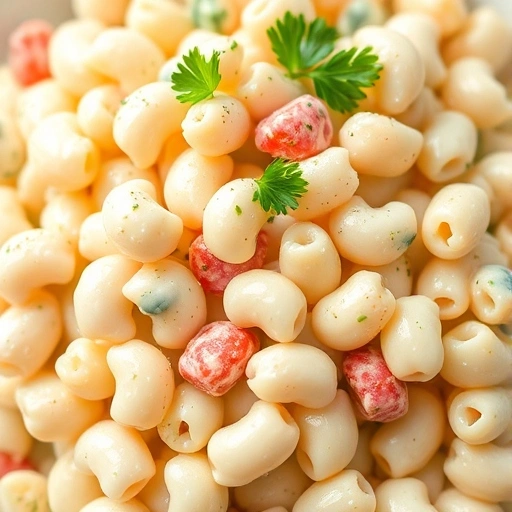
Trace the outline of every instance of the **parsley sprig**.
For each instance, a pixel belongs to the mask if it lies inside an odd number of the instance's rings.
[[[340,112],[348,112],[357,107],[359,101],[367,96],[362,89],[373,86],[379,75],[382,65],[378,63],[378,56],[371,53],[372,47],[366,47],[360,50],[356,47],[338,52],[324,62],[319,63],[333,52],[338,35],[335,29],[326,25],[325,19],[317,18],[311,23],[307,25],[303,15],[296,16],[287,10],[282,20],[277,20],[276,25],[267,30],[272,49],[278,60],[288,71],[288,76],[292,78],[310,78],[313,82],[316,94],[332,108]]]
[[[178,70],[171,74],[172,89],[180,93],[176,98],[182,103],[190,102],[194,104],[205,99],[213,97],[213,93],[219,85],[221,78],[219,71],[219,62],[220,52],[214,51],[209,61],[200,53],[198,47],[194,47],[188,54],[182,57],[183,63],[177,63]]]
[[[286,160],[278,157],[269,164],[261,178],[255,180],[257,187],[252,199],[260,202],[261,206],[266,213],[270,211],[274,214],[287,214],[287,208],[294,210],[298,207],[297,199],[303,196],[307,191],[308,182],[303,178],[299,163]]]

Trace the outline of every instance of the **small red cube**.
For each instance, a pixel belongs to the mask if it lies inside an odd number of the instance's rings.
[[[238,327],[228,321],[216,321],[204,326],[189,343],[179,360],[179,372],[183,378],[199,389],[213,396],[221,396],[231,389],[244,374],[248,362],[251,356],[259,350],[259,340],[253,333],[246,329]]]
[[[34,19],[23,22],[11,33],[8,43],[9,44],[8,59],[9,66],[14,77],[22,86],[29,86],[43,79],[50,77],[50,72],[48,58],[48,47],[49,41],[53,32],[53,28],[47,21]]]
[[[222,295],[229,282],[236,276],[242,273],[250,270],[262,268],[267,251],[268,243],[268,236],[265,232],[261,231],[257,238],[256,250],[254,256],[245,262],[239,264],[235,264],[222,261],[212,254],[204,242],[203,235],[198,236],[189,247],[189,264],[191,270],[205,291],[217,295]]]
[[[342,368],[348,384],[350,394],[356,406],[363,418],[371,421],[388,422],[395,420],[406,414],[408,407],[408,393],[406,384],[392,375],[379,348],[367,345],[358,349],[346,353]]]
[[[333,127],[326,107],[321,100],[307,94],[299,97],[285,105],[260,122],[256,128],[255,142],[258,149],[275,157],[280,157],[288,160],[299,161],[313,156],[328,148],[331,144],[333,133]]]

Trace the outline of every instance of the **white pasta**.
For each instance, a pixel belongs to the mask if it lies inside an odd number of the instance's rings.
[[[30,507],[40,512],[50,512],[47,495],[47,478],[41,474],[34,471],[23,470],[21,471],[12,472],[1,479],[0,484],[0,507],[4,510],[10,512],[22,512]]]
[[[356,419],[348,394],[344,391],[338,390],[334,399],[326,406],[320,409],[312,409],[298,405],[294,405],[291,412],[300,430],[300,437],[296,452],[298,462],[305,474],[315,481],[320,481],[333,476],[345,468],[355,454],[358,438],[358,431]],[[324,450],[326,443],[329,447],[328,451]]]
[[[222,398],[211,396],[197,389],[186,381],[175,388],[174,398],[158,426],[158,433],[162,440],[172,449],[180,453],[193,453],[197,452],[206,446],[211,436],[216,431],[222,426],[224,417],[224,404]]]
[[[396,377],[404,381],[418,381],[423,382],[431,380],[438,374],[442,367],[444,359],[444,354],[441,336],[441,323],[439,319],[439,308],[435,302],[425,296],[417,295],[397,299],[393,315],[382,330],[380,335],[382,352],[390,370]]]
[[[223,303],[226,315],[237,327],[259,327],[271,338],[280,342],[290,342],[299,334],[305,323],[307,308],[307,300],[300,288],[288,278],[272,270],[257,269],[248,271],[233,278],[229,283],[224,293]]]
[[[401,175],[410,169],[419,155],[423,142],[422,134],[418,131],[397,121],[393,118],[369,112],[360,112],[350,117],[344,124],[339,133],[340,145],[348,150],[350,163],[358,173],[376,176],[393,177]]]
[[[78,469],[84,473],[96,476],[105,495],[114,500],[126,501],[132,498],[139,492],[155,473],[155,463],[149,450],[138,431],[132,428],[122,426],[111,420],[104,420],[97,423],[84,432],[77,441],[74,452],[74,460]]]
[[[156,348],[141,340],[131,340],[123,344],[111,347],[106,356],[107,363],[116,381],[116,387],[110,408],[111,417],[120,424],[134,427],[140,430],[147,430],[154,427],[160,423],[170,406],[174,392],[174,375],[170,364],[166,357]]]
[[[180,218],[159,205],[156,200],[156,190],[151,182],[144,180],[130,180],[125,183],[113,188],[105,199],[102,209],[102,218],[106,234],[108,238],[122,254],[134,260],[144,263],[160,260],[170,255],[176,248],[183,231],[183,222]]]
[[[339,350],[350,350],[361,347],[373,339],[382,329],[391,317],[394,311],[396,300],[389,290],[385,287],[382,276],[377,273],[363,270],[357,272],[336,290],[322,298],[314,307],[312,313],[312,325],[313,331],[320,341],[329,347]]]
[[[294,403],[315,409],[327,406],[336,397],[337,377],[336,367],[330,358],[321,350],[312,346],[291,342],[293,343],[281,343],[267,347],[251,357],[246,369],[246,374],[248,378],[247,384],[258,397],[269,402]]]
[[[234,488],[233,495],[235,503],[242,509],[247,509],[247,512],[257,512],[267,507],[272,511],[272,507],[279,503],[288,510],[292,509],[300,495],[311,485],[312,481],[304,474],[297,461],[295,455],[293,455],[275,469],[245,485]],[[281,510],[275,510],[275,512],[284,512]]]
[[[158,262],[145,264],[123,284],[122,293],[126,299],[137,305],[142,314],[150,316],[153,324],[152,332],[155,340],[159,345],[169,348],[184,348],[188,342],[206,322],[206,302],[204,293],[191,271],[179,263],[170,259],[163,259]]]
[[[117,82],[126,95],[131,93],[148,82],[155,81],[159,70],[164,61],[164,54],[151,40],[135,30],[115,27],[106,29],[96,37],[86,54],[86,64],[94,70]]]
[[[113,136],[116,143],[123,152],[127,154],[136,166],[143,169],[149,167],[155,163],[166,140],[170,136],[179,131],[180,124],[188,110],[188,106],[181,103],[176,99],[176,94],[166,82],[152,82],[141,86],[124,99],[113,121]],[[150,129],[153,136],[148,139],[143,135]]]
[[[5,64],[0,63],[0,512],[475,512],[512,512],[512,89],[512,4],[485,0],[62,0],[38,13],[35,0],[0,2]],[[63,1],[75,18],[53,27],[39,16],[51,20]],[[23,20],[11,33],[11,22]]]
[[[370,448],[378,464],[385,473],[393,478],[402,478],[422,468],[438,450],[443,439],[445,422],[443,404],[437,395],[416,385],[409,387],[409,408],[407,414],[395,421],[381,426],[370,442]],[[420,436],[420,432],[414,424],[424,424],[431,421],[432,428],[423,430]]]
[[[247,415],[234,424],[220,429],[211,437],[207,447],[208,458],[213,474],[214,479],[219,485],[239,486],[244,485],[252,481],[279,466],[293,453],[299,438],[299,430],[294,420],[282,405],[259,400],[253,405]]]
[[[367,264],[375,266],[388,264],[400,257],[407,249],[416,237],[417,229],[417,223],[414,211],[409,205],[396,201],[391,202],[379,208],[372,208],[360,197],[356,195],[344,204],[332,211],[329,217],[329,232],[341,256],[346,258],[356,263]],[[375,250],[376,244],[380,250]]]
[[[298,222],[289,227],[282,235],[279,257],[279,265],[281,274],[290,279],[301,289],[305,296],[308,304],[315,304],[320,299],[334,290],[339,286],[341,278],[341,261],[332,241],[324,230],[314,223]]]

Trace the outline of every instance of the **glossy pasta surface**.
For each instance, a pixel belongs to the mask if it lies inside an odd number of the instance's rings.
[[[0,69],[0,512],[512,512],[512,22],[491,6],[453,0],[71,0],[72,19],[52,26],[35,12],[3,38],[9,50]]]

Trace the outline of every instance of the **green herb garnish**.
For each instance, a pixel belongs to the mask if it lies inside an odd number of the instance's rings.
[[[213,97],[213,93],[219,85],[221,78],[219,71],[219,60],[220,52],[214,51],[209,61],[200,53],[198,48],[194,47],[187,55],[182,55],[183,63],[177,63],[178,70],[171,74],[171,81],[173,82],[172,89],[180,93],[177,98],[181,103],[185,103],[189,102],[194,104],[205,99]]]
[[[267,212],[272,211],[273,214],[287,214],[287,208],[294,210],[298,207],[297,199],[303,196],[307,191],[308,182],[302,178],[302,172],[299,163],[286,160],[278,157],[269,164],[261,178],[254,180],[258,189],[254,192],[253,201],[259,201],[264,211]]]
[[[277,20],[276,25],[267,30],[273,51],[282,65],[287,69],[289,78],[310,78],[313,82],[316,94],[328,104],[331,108],[340,112],[348,112],[357,107],[359,101],[367,97],[362,88],[372,87],[379,76],[382,65],[378,63],[378,56],[371,53],[372,47],[360,49],[354,47],[348,50],[341,50],[320,64],[333,51],[338,34],[334,28],[328,26],[323,18],[316,18],[311,24],[306,24],[303,14],[296,16],[287,10],[282,20]]]

